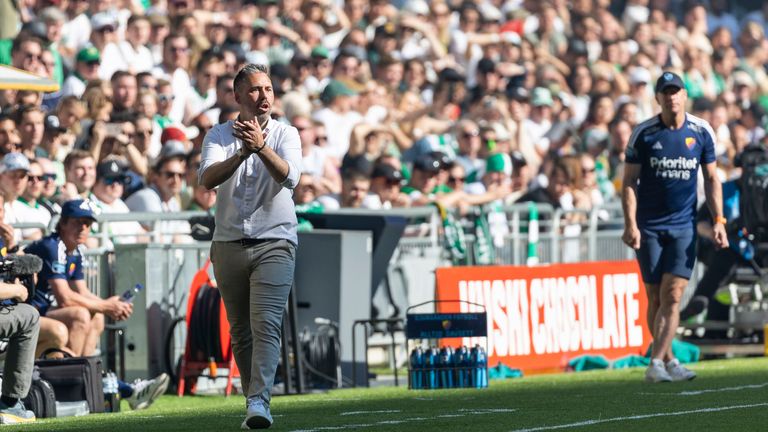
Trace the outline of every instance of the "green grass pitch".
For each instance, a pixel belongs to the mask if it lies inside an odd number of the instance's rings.
[[[650,384],[643,382],[643,369],[632,369],[531,376],[525,378],[491,382],[489,389],[470,389],[410,391],[404,388],[346,389],[311,395],[276,397],[271,404],[275,422],[270,431],[395,431],[433,432],[458,431],[505,432],[562,430],[569,431],[699,431],[768,431],[768,358],[741,359],[703,362],[691,366],[700,375],[693,382]],[[200,396],[179,398],[167,394],[147,410],[38,421],[30,425],[4,427],[3,430],[46,431],[132,431],[238,431],[244,415],[244,400],[242,396]]]

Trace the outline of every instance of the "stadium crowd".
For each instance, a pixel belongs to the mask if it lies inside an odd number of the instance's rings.
[[[465,1],[439,0],[0,0],[0,62],[57,81],[60,91],[0,90],[0,194],[3,204],[0,241],[9,252],[26,243],[49,264],[61,259],[61,247],[74,263],[82,245],[97,246],[101,237],[88,237],[96,213],[214,211],[217,192],[197,183],[203,143],[211,126],[238,118],[232,79],[245,64],[269,65],[276,98],[272,117],[296,128],[302,144],[303,172],[292,198],[301,212],[351,207],[385,209],[435,204],[468,215],[471,207],[484,206],[492,239],[502,238],[508,228],[502,206],[531,200],[568,211],[585,210],[618,200],[626,147],[635,125],[659,112],[652,84],[663,71],[674,71],[683,78],[693,114],[708,121],[715,131],[718,174],[724,182],[740,176],[734,157],[750,144],[768,144],[768,2],[715,0],[485,0]],[[40,344],[91,354],[96,336],[81,340],[76,351],[66,333],[83,323],[95,335],[103,330],[103,314],[119,320],[131,314],[116,298],[102,299],[86,295],[81,275],[65,274],[48,268],[55,300],[70,299],[77,313],[59,323],[41,319]],[[111,242],[145,242],[154,226],[146,222],[109,223]],[[154,379],[128,390],[140,408],[149,399],[162,380]],[[162,241],[186,241],[189,225],[164,221]],[[59,230],[50,236],[38,228],[13,229],[13,224],[35,222],[52,228],[59,220]],[[0,407],[13,407],[18,400],[8,398]],[[81,308],[93,322],[81,323]]]
[[[738,175],[732,159],[747,144],[764,141],[768,103],[768,3],[752,2],[657,0],[448,1],[402,0],[258,0],[238,1],[0,0],[0,62],[54,79],[62,86],[58,93],[0,90],[0,151],[6,156],[0,167],[0,187],[6,199],[5,223],[50,221],[64,201],[79,197],[94,200],[103,212],[212,210],[217,193],[197,184],[200,150],[208,128],[237,117],[232,83],[235,72],[246,63],[269,64],[277,98],[273,116],[298,128],[303,147],[303,177],[293,196],[300,210],[360,207],[373,209],[437,204],[465,211],[471,205],[537,201],[567,210],[585,209],[617,199],[625,147],[635,124],[658,112],[652,84],[663,69],[678,72],[684,79],[694,114],[708,120],[716,131],[718,164],[723,181]],[[109,226],[117,241],[142,241],[146,225],[123,223]],[[13,240],[5,231],[7,245],[42,237],[40,230],[16,230]]]

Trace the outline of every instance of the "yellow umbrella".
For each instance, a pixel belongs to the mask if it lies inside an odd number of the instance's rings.
[[[53,92],[59,90],[59,84],[54,80],[46,77],[42,77],[26,71],[9,66],[0,65],[0,90],[28,90],[46,92]]]

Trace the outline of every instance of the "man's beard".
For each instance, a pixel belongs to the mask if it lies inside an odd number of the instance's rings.
[[[265,128],[267,124],[271,117],[271,113],[269,112],[265,112],[267,113],[260,114],[256,116],[259,126],[263,129]]]

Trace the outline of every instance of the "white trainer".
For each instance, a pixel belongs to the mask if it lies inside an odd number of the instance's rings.
[[[273,419],[270,413],[269,406],[261,399],[257,397],[247,399],[247,415],[240,428],[244,430],[257,429],[265,429],[270,427],[273,423]]]
[[[673,359],[666,364],[666,370],[673,381],[686,381],[693,380],[698,375],[692,371],[681,365],[678,359]]]
[[[159,397],[166,391],[170,381],[170,378],[167,374],[163,373],[153,379],[147,380],[137,380],[132,384],[133,392],[131,396],[127,398],[127,400],[132,410],[139,410],[147,408]]]
[[[645,373],[645,381],[655,383],[664,382],[671,382],[672,378],[665,368],[664,363],[661,359],[652,359],[650,364]]]

